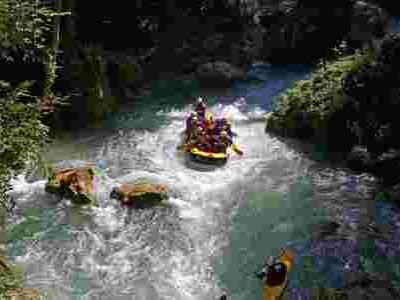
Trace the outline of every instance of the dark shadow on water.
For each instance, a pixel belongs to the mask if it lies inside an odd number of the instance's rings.
[[[314,143],[310,141],[298,139],[290,137],[284,137],[275,133],[270,132],[266,132],[266,134],[271,136],[271,137],[275,138],[281,142],[286,144],[290,148],[300,153],[310,160],[319,162],[321,164],[326,164],[332,166],[345,167],[344,161],[346,156],[346,152],[342,151],[343,152],[336,151],[329,149],[327,145],[323,144]]]
[[[145,93],[136,96],[125,106],[120,108],[119,111],[110,113],[105,116],[101,125],[104,128],[109,128],[147,130],[152,132],[156,131],[170,120],[167,116],[158,114],[160,111],[183,110],[188,104],[193,104],[196,98],[200,96],[205,97],[208,104],[213,105],[218,97],[224,94],[226,89],[202,89],[197,81],[193,79],[171,79],[167,80],[158,80],[150,83]]]
[[[208,164],[193,161],[188,154],[185,153],[184,156],[184,165],[188,168],[198,171],[203,172],[210,172],[215,171],[215,170],[225,166],[226,163],[222,164],[216,164],[206,163]]]

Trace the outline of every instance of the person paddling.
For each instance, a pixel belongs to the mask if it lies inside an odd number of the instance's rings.
[[[199,117],[200,118],[204,120],[206,111],[207,110],[207,106],[201,97],[199,97],[197,101],[197,105],[195,110]]]
[[[220,137],[220,146],[224,149],[220,149],[225,151],[222,152],[226,152],[226,148],[227,149],[230,147],[233,151],[239,155],[243,155],[243,151],[240,150],[236,144],[234,144],[226,131],[222,131]]]
[[[268,285],[272,287],[282,285],[287,277],[288,270],[286,265],[283,261],[290,261],[293,259],[294,253],[292,250],[281,250],[280,254],[277,256],[280,257],[280,261],[275,261],[270,257],[268,257],[261,272],[257,273],[256,276],[261,279],[265,280]]]

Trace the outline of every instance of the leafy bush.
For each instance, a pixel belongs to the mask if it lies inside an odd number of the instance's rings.
[[[7,201],[6,192],[9,187],[8,183],[10,178],[24,170],[27,162],[31,162],[37,160],[40,149],[45,144],[47,139],[48,129],[40,120],[40,114],[36,102],[32,103],[32,96],[29,95],[28,90],[30,83],[25,82],[15,88],[11,88],[9,84],[0,81],[0,203],[6,205]]]
[[[38,1],[34,0],[2,0],[0,3],[0,32],[2,33],[0,36],[0,47],[5,48],[14,47],[26,49],[42,49],[46,47],[52,24],[52,11],[49,9],[38,5]]]
[[[5,270],[4,272],[0,272],[0,296],[6,294],[4,293],[8,290],[20,288],[22,287],[23,277],[23,270],[18,267],[14,266],[10,266],[10,270]]]
[[[102,47],[91,45],[87,45],[84,52],[85,56],[82,62],[72,65],[71,70],[72,72],[71,77],[78,86],[84,97],[85,98],[80,97],[74,98],[71,102],[71,112],[78,116],[83,117],[79,119],[88,119],[89,122],[100,119],[105,113],[110,111],[115,108],[116,100],[112,95],[104,95],[103,88],[103,51]]]
[[[322,61],[313,71],[310,79],[296,81],[291,87],[286,90],[274,100],[273,114],[269,119],[267,125],[267,129],[291,136],[302,138],[315,138],[327,141],[328,133],[333,127],[337,130],[337,126],[347,127],[343,114],[347,105],[345,96],[342,87],[342,78],[349,72],[356,70],[367,61],[371,60],[371,54],[365,50],[362,52],[358,52],[352,55],[340,56],[330,61]],[[334,121],[335,126],[331,126]],[[329,140],[333,143],[332,139]]]

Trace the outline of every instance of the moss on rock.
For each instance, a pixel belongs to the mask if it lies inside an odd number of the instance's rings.
[[[94,190],[93,185],[94,171],[91,165],[85,167],[79,168],[67,168],[56,170],[48,180],[45,187],[45,191],[49,193],[54,193],[67,196],[71,198],[72,202],[77,204],[84,205],[93,204],[95,200],[94,197]]]
[[[327,142],[330,129],[338,129],[340,125],[344,130],[346,119],[342,114],[345,110],[346,98],[343,92],[342,85],[342,81],[345,75],[352,71],[357,69],[365,62],[370,59],[369,53],[365,51],[353,55],[343,56],[328,62],[320,63],[313,71],[310,79],[296,81],[291,87],[287,89],[275,99],[273,111],[267,118],[266,130],[282,135],[306,139],[314,139]],[[330,134],[329,139],[331,142],[335,137]],[[336,117],[340,114],[340,118]]]
[[[160,202],[167,197],[167,191],[166,187],[157,184],[143,183],[130,183],[126,184],[123,184],[116,188],[114,188],[110,197],[119,199],[123,204],[137,206],[153,205]]]

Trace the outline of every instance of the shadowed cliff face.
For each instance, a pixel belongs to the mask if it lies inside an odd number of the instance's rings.
[[[370,0],[370,2],[375,3],[381,7],[385,9],[395,16],[400,16],[400,9],[399,2],[395,0]]]
[[[270,61],[293,62],[305,62],[323,57],[329,48],[333,47],[344,38],[355,42],[354,46],[358,46],[375,35],[384,36],[386,18],[379,7],[371,5],[369,1],[341,0],[327,3],[314,0],[223,1],[201,0],[192,1],[174,0],[167,3],[160,1],[130,1],[115,5],[108,3],[95,4],[96,14],[93,14],[93,6],[83,1],[76,3],[77,25],[78,39],[82,41],[93,41],[102,44],[104,48],[112,50],[141,49],[159,48],[155,53],[163,57],[156,62],[165,61],[165,56],[176,58],[179,62],[179,57],[185,58],[184,62],[174,64],[179,66],[199,55],[207,58],[199,63],[223,58],[235,64],[247,64],[248,59],[237,58],[250,47],[243,45],[236,45],[243,31],[259,32],[262,27],[263,50],[257,49],[253,56],[263,58]],[[192,65],[182,68],[193,71],[196,67]],[[207,40],[208,45],[203,48],[201,43]],[[222,42],[225,47],[217,47]],[[259,22],[262,26],[253,26]]]
[[[182,39],[184,34],[188,28],[197,28],[197,31],[203,32],[211,28],[202,25],[209,23],[209,17],[218,16],[220,23],[224,23],[226,18],[231,21],[239,16],[229,6],[227,1],[197,0],[188,2],[183,0],[161,1],[157,0],[143,1],[125,1],[116,5],[110,2],[98,3],[94,8],[93,4],[83,1],[77,1],[75,10],[77,15],[78,33],[80,40],[89,41],[96,41],[101,43],[107,48],[117,50],[123,50],[127,48],[150,48],[166,33],[174,29],[174,35],[170,35],[169,38]],[[176,29],[178,23],[180,27]],[[233,30],[231,26],[228,30]]]

